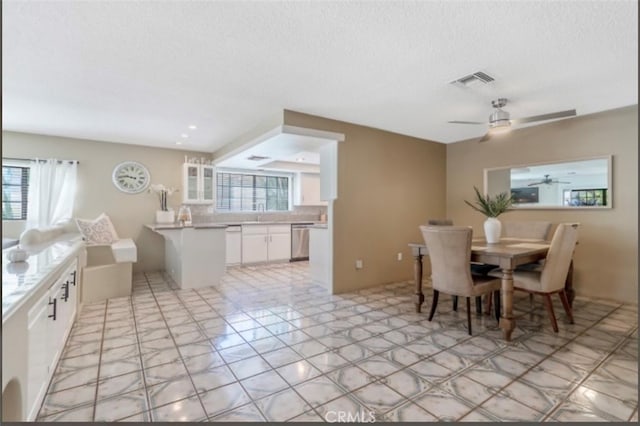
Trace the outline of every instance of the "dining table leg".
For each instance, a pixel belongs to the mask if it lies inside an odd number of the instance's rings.
[[[419,313],[421,312],[421,306],[423,303],[425,298],[422,289],[423,267],[423,255],[419,251],[416,253],[414,253],[414,278],[416,287],[415,294],[415,300],[416,312]]]
[[[512,333],[515,328],[515,319],[513,313],[513,296],[514,292],[513,269],[504,268],[502,269],[501,292],[501,310],[502,314],[500,320],[499,325],[503,332],[503,336],[506,341],[510,341]]]

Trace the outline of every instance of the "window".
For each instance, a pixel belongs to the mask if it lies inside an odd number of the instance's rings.
[[[564,193],[564,205],[577,206],[607,206],[607,188],[599,188],[597,189],[565,190]]]
[[[218,172],[216,185],[217,193],[217,202],[216,206],[218,211],[284,211],[289,210],[289,196],[290,178],[285,176]]]
[[[29,167],[11,166],[2,165],[2,220],[26,220],[27,216],[28,188],[29,182]]]

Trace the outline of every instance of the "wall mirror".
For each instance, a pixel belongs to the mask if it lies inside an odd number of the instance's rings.
[[[613,199],[612,184],[612,156],[607,156],[582,159],[542,163],[517,165],[495,168],[484,169],[484,189],[485,193],[493,196],[502,192],[510,192],[514,199],[513,209],[570,209],[581,208],[594,209],[611,208]]]

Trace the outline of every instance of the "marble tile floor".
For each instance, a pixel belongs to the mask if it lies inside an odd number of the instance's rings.
[[[553,333],[541,299],[531,304],[527,295],[515,293],[518,324],[512,343],[504,342],[494,317],[474,314],[472,337],[467,334],[464,302],[456,313],[449,298],[442,297],[433,322],[427,321],[427,313],[414,313],[413,283],[401,282],[334,296],[310,281],[307,262],[229,268],[219,286],[180,291],[162,272],[135,275],[133,295],[84,306],[74,325],[40,411],[38,421],[366,421],[636,421],[638,417],[638,351],[637,306],[576,298],[574,305],[575,325],[568,324],[558,300],[554,302],[561,332]],[[432,298],[428,295],[423,311],[427,311]]]

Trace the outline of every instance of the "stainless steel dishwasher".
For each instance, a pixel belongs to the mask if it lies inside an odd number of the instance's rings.
[[[291,261],[309,260],[309,227],[314,223],[302,223],[300,224],[292,224],[291,241]]]

